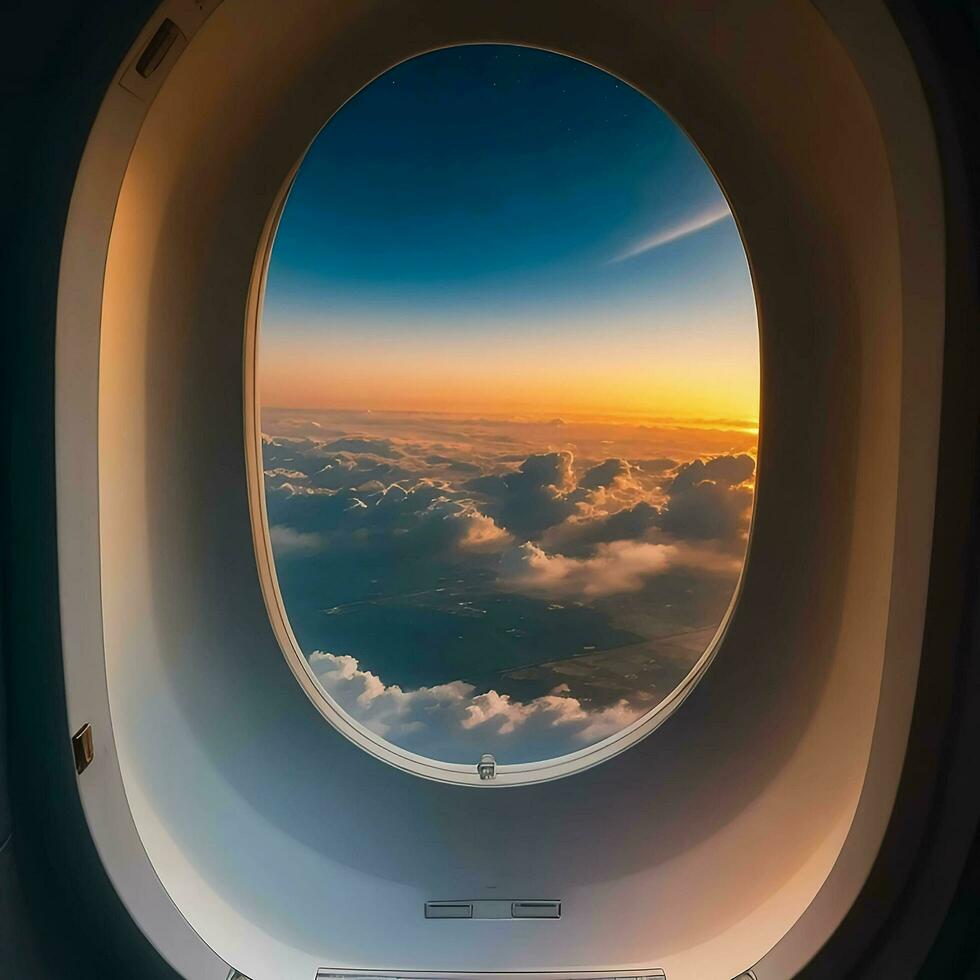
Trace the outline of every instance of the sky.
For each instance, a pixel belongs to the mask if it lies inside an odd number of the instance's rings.
[[[716,179],[686,135],[658,106],[626,84],[587,64],[544,51],[497,45],[449,48],[410,60],[382,75],[344,105],[313,140],[289,194],[272,249],[260,337],[262,404],[275,407],[633,416],[756,421],[758,412],[758,336],[753,290],[741,240]]]
[[[258,343],[266,512],[279,589],[300,650],[328,698],[389,743],[433,759],[474,763],[487,751],[503,764],[551,759],[596,743],[645,716],[681,683],[717,634],[735,593],[746,549],[754,495],[758,405],[758,329],[748,262],[733,218],[711,170],[679,127],[649,99],[594,67],[556,54],[507,46],[465,46],[418,56],[377,78],[327,122],[299,167],[273,245]]]

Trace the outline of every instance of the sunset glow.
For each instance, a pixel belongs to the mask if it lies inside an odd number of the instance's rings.
[[[478,412],[490,414],[531,413],[693,419],[758,421],[758,358],[751,340],[729,346],[711,342],[709,337],[687,337],[666,352],[649,340],[624,341],[597,349],[589,337],[566,338],[560,345],[550,338],[520,337],[498,338],[495,345],[471,334],[457,338],[451,346],[410,335],[409,343],[384,339],[360,341],[332,337],[330,325],[324,325],[321,339],[278,345],[274,355],[262,359],[263,401],[271,407],[387,409]]]

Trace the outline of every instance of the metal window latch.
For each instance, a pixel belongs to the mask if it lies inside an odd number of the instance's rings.
[[[496,762],[494,756],[490,754],[483,754],[480,761],[477,766],[477,771],[481,780],[494,780],[496,773]]]
[[[94,759],[94,745],[92,728],[87,722],[74,735],[71,740],[76,773],[80,775]]]

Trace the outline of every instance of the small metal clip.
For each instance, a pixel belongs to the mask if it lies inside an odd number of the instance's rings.
[[[93,733],[90,725],[86,723],[74,735],[71,740],[76,773],[80,775],[94,759],[94,750]]]
[[[494,780],[496,773],[496,762],[494,756],[490,754],[483,754],[477,768],[478,773],[481,780]]]

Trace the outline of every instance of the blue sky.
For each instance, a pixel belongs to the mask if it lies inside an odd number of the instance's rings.
[[[349,101],[315,138],[299,170],[279,226],[270,263],[262,336],[263,354],[274,373],[272,404],[288,402],[288,355],[324,360],[324,372],[333,372],[337,357],[345,357],[363,390],[372,386],[364,343],[406,350],[406,364],[435,351],[447,371],[446,350],[456,346],[472,369],[481,346],[510,345],[513,358],[541,364],[556,345],[576,350],[576,363],[590,361],[593,350],[628,352],[633,345],[679,363],[702,361],[698,346],[722,352],[742,406],[750,403],[758,360],[754,301],[745,256],[735,227],[715,178],[689,139],[663,111],[642,94],[592,66],[552,53],[500,44],[448,48],[407,61],[381,76]],[[567,389],[596,387],[596,380],[567,363]],[[606,374],[615,373],[619,355],[599,359]],[[389,371],[377,385],[389,389],[398,382]]]

